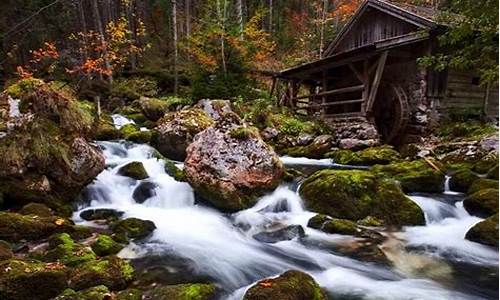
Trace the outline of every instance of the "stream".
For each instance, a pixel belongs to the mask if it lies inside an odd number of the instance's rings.
[[[254,207],[232,214],[224,214],[198,202],[189,184],[176,181],[165,173],[163,162],[154,158],[152,147],[122,142],[99,142],[106,158],[107,167],[83,193],[85,198],[73,217],[77,223],[94,225],[79,218],[79,212],[89,208],[111,208],[125,212],[124,217],[134,217],[153,221],[157,228],[149,238],[136,244],[132,243],[118,254],[122,257],[131,259],[136,268],[154,270],[169,283],[206,281],[215,282],[222,290],[221,299],[241,299],[247,288],[260,279],[275,276],[289,269],[303,270],[313,276],[333,299],[498,299],[498,250],[463,239],[467,230],[482,219],[469,215],[462,206],[463,195],[448,191],[438,195],[421,194],[409,196],[425,211],[426,226],[406,227],[397,232],[381,232],[389,237],[381,247],[392,265],[362,261],[337,251],[337,246],[355,243],[360,239],[351,236],[328,234],[306,227],[308,220],[316,214],[305,209],[297,191],[299,184],[281,185],[273,192],[261,198]],[[145,180],[156,184],[155,195],[141,204],[136,203],[131,196],[140,182],[117,174],[118,168],[132,161],[141,161],[151,178]],[[272,244],[260,242],[252,237],[257,233],[290,225],[303,225],[306,237]],[[328,160],[283,158],[285,165],[316,169],[339,166]]]

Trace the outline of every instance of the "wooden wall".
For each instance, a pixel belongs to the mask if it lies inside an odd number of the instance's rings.
[[[371,44],[377,41],[380,41],[399,36],[413,32],[419,29],[415,26],[399,19],[378,11],[371,9],[366,12],[361,16],[362,20],[357,23],[342,40],[333,52],[336,53],[342,52],[354,49],[362,46]]]
[[[472,72],[453,70],[449,70],[447,76],[445,91],[440,104],[440,111],[444,113],[458,112],[461,111],[472,113],[476,112],[480,113],[484,111],[489,116],[498,117],[498,85],[491,87],[487,102],[486,99],[487,94],[485,87],[479,85],[479,77]]]

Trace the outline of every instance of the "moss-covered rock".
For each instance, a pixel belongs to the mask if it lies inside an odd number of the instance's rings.
[[[183,182],[184,181],[186,181],[184,171],[177,167],[175,163],[173,161],[166,159],[164,159],[165,165],[165,171],[168,175],[172,176],[175,180]]]
[[[498,239],[499,241],[499,227],[498,223],[499,221],[499,217],[498,213],[482,221],[473,226],[466,234],[465,238],[471,241],[498,248],[499,244]]]
[[[32,215],[23,215],[15,213],[5,212],[0,212],[0,239],[1,239],[11,242],[15,242],[23,240],[37,240],[46,238],[55,233],[60,232],[71,231],[72,223],[65,219],[58,217],[40,217]]]
[[[94,287],[89,288],[79,291],[75,291],[72,289],[67,289],[65,290],[53,300],[106,300],[111,299],[111,294],[109,290],[105,285],[99,285]]]
[[[38,299],[43,300],[50,299],[58,295],[58,294],[67,287],[68,270],[64,265],[56,263],[44,263],[37,261],[24,261],[12,259],[0,262],[0,299],[7,300],[31,300]]]
[[[152,136],[152,132],[149,130],[140,130],[130,134],[127,139],[127,140],[135,143],[144,144],[148,144],[150,141]]]
[[[14,254],[13,253],[11,246],[8,242],[1,240],[0,241],[0,261],[1,261],[12,258]]]
[[[464,207],[470,214],[475,215],[481,217],[488,217],[494,214],[498,213],[499,199],[499,190],[495,188],[484,189],[472,194],[465,198],[463,203]]]
[[[120,137],[120,132],[115,126],[112,118],[108,115],[103,114],[99,120],[98,121],[97,125],[95,127],[95,131],[93,135],[94,139],[104,141],[119,139]]]
[[[149,176],[142,163],[140,162],[135,161],[129,163],[122,167],[118,170],[118,174],[124,176],[129,177],[136,180],[142,180],[148,178]]]
[[[481,174],[487,174],[488,172],[492,167],[493,166],[498,165],[499,161],[498,153],[494,151],[479,159],[477,162],[475,162],[472,168],[473,171],[478,173]]]
[[[358,219],[357,224],[358,224],[362,226],[375,227],[383,226],[384,224],[385,223],[381,220],[372,216],[368,216],[359,221]]]
[[[100,209],[88,209],[81,212],[80,215],[81,218],[87,221],[98,220],[102,220],[115,221],[119,219],[124,213],[120,211],[113,209],[102,208]]]
[[[337,150],[329,153],[325,156],[333,159],[336,163],[348,165],[361,165],[365,166],[374,165],[384,165],[399,161],[401,160],[400,154],[390,146],[385,146],[373,147],[369,148],[359,151],[355,152],[350,150]]]
[[[320,287],[309,274],[298,271],[291,270],[293,271],[288,271],[276,278],[261,280],[251,287],[246,293],[243,298],[245,300],[259,300],[276,299],[299,300],[326,300],[327,297]]]
[[[119,129],[120,135],[122,138],[127,140],[129,139],[131,135],[135,134],[140,131],[138,127],[134,124],[125,124]]]
[[[122,250],[123,246],[115,241],[110,237],[106,235],[101,234],[91,245],[92,250],[99,256],[105,256],[109,255],[116,254]]]
[[[476,180],[475,180],[467,190],[467,194],[473,194],[481,190],[488,189],[498,189],[499,187],[499,181],[497,180],[489,179],[485,178],[481,178]]]
[[[41,217],[51,217],[53,214],[51,209],[45,205],[40,203],[30,203],[24,206],[23,206],[19,212],[20,213],[24,215],[35,215]]]
[[[377,165],[372,167],[371,171],[378,175],[395,179],[395,180],[399,181],[402,187],[405,192],[421,192],[438,193],[444,191],[444,185],[445,177],[443,172],[434,168],[425,159],[415,160],[416,161],[394,163],[387,165]],[[433,165],[442,170],[443,168],[441,164],[434,160],[429,160]]]
[[[123,236],[127,239],[142,239],[148,237],[156,228],[155,224],[151,221],[147,220],[143,220],[136,218],[126,218],[128,219],[121,220],[111,224],[111,228],[114,234],[118,236]]]
[[[328,218],[330,217],[323,215],[319,214],[311,218],[308,222],[308,227],[320,230],[328,233],[332,233],[350,235],[354,235],[358,232],[356,224],[352,221],[343,219]]]
[[[497,163],[497,165],[490,169],[487,174],[487,178],[492,179],[498,180],[499,178],[499,166]]]
[[[381,178],[368,171],[352,170],[321,170],[308,177],[301,186],[300,193],[305,202],[306,207],[311,210],[322,214],[326,214],[337,218],[355,221],[362,219],[368,216],[373,216],[381,219],[388,224],[399,225],[419,225],[424,224],[423,212],[415,203],[405,196],[397,184],[392,180]]]
[[[138,104],[142,111],[147,118],[152,121],[157,121],[166,114],[169,110],[170,104],[166,101],[156,98],[152,98],[142,97],[138,100]]]
[[[454,191],[466,193],[469,188],[472,184],[472,183],[478,179],[479,179],[479,176],[472,171],[468,169],[463,169],[459,171],[458,171],[451,176],[449,183],[450,189]]]
[[[321,158],[329,151],[333,142],[333,137],[329,135],[322,135],[315,138],[310,144],[303,146],[298,146],[282,150],[281,152],[290,156],[296,157]]]
[[[104,285],[111,290],[120,290],[126,288],[128,284],[134,279],[134,269],[128,262],[115,256],[109,256],[99,260],[92,260],[79,265],[71,271],[69,283],[70,288],[77,290],[88,288],[98,285]]]
[[[57,260],[68,266],[73,266],[96,259],[96,255],[95,254],[90,247],[79,244],[74,241],[69,234],[65,233],[59,233],[61,234],[56,234],[50,237],[49,242],[49,252],[48,250],[44,257],[44,260],[49,261],[53,261]]]
[[[130,288],[125,290],[117,292],[115,295],[116,300],[142,300],[143,298],[143,293],[141,290],[137,289]]]
[[[145,292],[145,296],[149,299],[168,300],[172,299],[181,300],[211,300],[215,299],[216,293],[216,287],[212,284],[179,284],[177,285],[170,285],[157,287],[149,291]]]

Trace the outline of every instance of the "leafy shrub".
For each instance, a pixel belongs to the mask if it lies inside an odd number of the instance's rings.
[[[158,94],[158,89],[157,82],[151,78],[145,77],[131,77],[129,78],[119,78],[114,81],[111,89],[111,93],[112,97],[125,98],[123,99],[133,100],[137,99],[141,96],[153,97]]]

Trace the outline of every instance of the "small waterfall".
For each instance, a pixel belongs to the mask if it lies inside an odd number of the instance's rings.
[[[445,175],[444,189],[444,193],[446,194],[453,195],[458,195],[462,193],[451,191],[450,188],[449,181],[450,183],[451,176],[447,175]]]
[[[130,124],[135,124],[135,122],[133,120],[129,119],[122,115],[118,114],[113,114],[111,116],[113,120],[114,124],[117,129],[119,129],[125,125]]]
[[[81,210],[89,208],[113,208],[124,212],[124,217],[135,217],[153,221],[157,227],[150,238],[127,248],[126,257],[139,257],[151,255],[164,256],[181,264],[184,272],[210,279],[219,284],[225,291],[224,299],[240,299],[247,288],[260,279],[277,275],[289,269],[296,269],[308,272],[334,297],[360,297],[374,299],[479,299],[474,296],[451,290],[430,279],[419,279],[409,278],[390,268],[360,261],[336,254],[327,248],[303,243],[297,239],[281,241],[273,244],[260,242],[252,237],[255,233],[293,225],[300,225],[304,227],[307,239],[327,244],[338,244],[338,235],[329,235],[306,227],[307,222],[315,213],[306,210],[299,195],[287,186],[280,186],[273,192],[263,197],[251,208],[231,215],[223,214],[216,210],[195,202],[193,190],[187,183],[176,181],[165,172],[163,162],[154,157],[154,149],[148,146],[117,142],[99,142],[107,161],[107,167],[83,193],[87,201],[75,214],[74,221],[81,222],[78,216]],[[493,265],[497,264],[498,252],[463,239],[466,229],[481,219],[469,216],[460,203],[456,205],[423,197],[412,198],[425,210],[428,226],[407,227],[403,233],[411,246],[436,247],[445,253],[457,252],[459,257],[475,262]],[[144,180],[137,181],[117,174],[119,168],[132,161],[142,162],[150,177]],[[153,184],[154,195],[141,204],[135,201],[133,195],[135,189],[144,181]],[[343,243],[354,237],[343,236]]]

